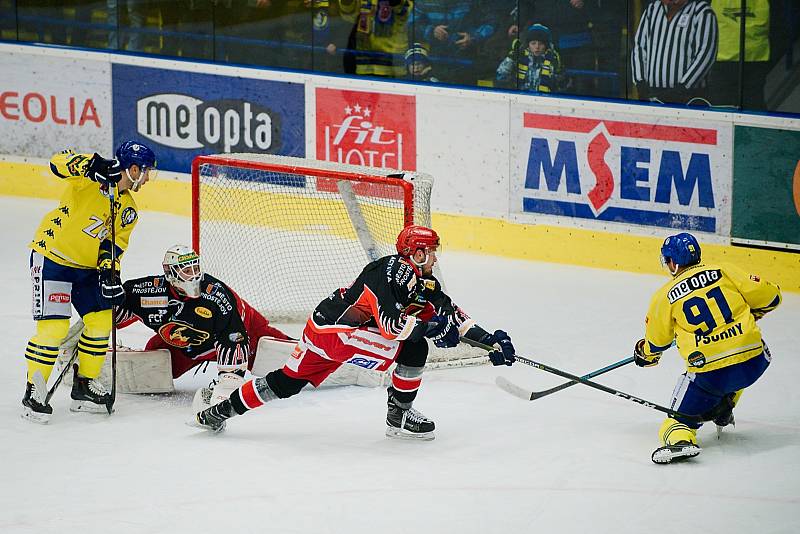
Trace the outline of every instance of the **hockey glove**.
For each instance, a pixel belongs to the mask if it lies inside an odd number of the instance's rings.
[[[645,339],[643,338],[636,342],[634,350],[634,363],[640,367],[648,367],[658,365],[662,353],[658,353],[651,355],[645,355],[644,349],[645,343]]]
[[[115,159],[105,159],[95,153],[89,162],[86,169],[86,176],[106,187],[112,186],[118,183],[121,178],[121,168]]]
[[[437,347],[442,348],[451,348],[457,346],[459,342],[459,333],[452,316],[433,316],[427,324],[427,329],[424,336],[432,340]]]
[[[489,341],[491,341],[490,345],[498,344],[500,346],[500,350],[495,350],[489,353],[489,359],[494,366],[504,365],[511,366],[515,360],[515,349],[511,341],[511,339],[505,331],[500,330],[496,330]]]
[[[119,306],[124,302],[125,292],[118,274],[114,269],[100,269],[99,274],[100,286],[101,294],[105,299],[109,301],[112,306]]]

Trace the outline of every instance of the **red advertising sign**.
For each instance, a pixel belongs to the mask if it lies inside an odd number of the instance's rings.
[[[348,164],[415,171],[416,167],[416,105],[414,96],[317,88],[316,93],[316,156],[318,160],[331,161]]]

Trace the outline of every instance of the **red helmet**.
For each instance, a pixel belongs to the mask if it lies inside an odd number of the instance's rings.
[[[418,249],[422,249],[426,251],[439,247],[439,235],[433,230],[423,226],[415,225],[411,225],[404,228],[398,236],[396,244],[397,251],[400,255],[408,257],[412,256]]]

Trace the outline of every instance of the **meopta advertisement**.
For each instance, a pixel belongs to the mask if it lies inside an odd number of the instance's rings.
[[[303,84],[278,81],[263,80],[113,64],[114,142],[134,138],[150,144],[157,154],[159,167],[170,171],[189,172],[192,159],[201,154],[252,152],[305,157],[305,109]]]
[[[366,166],[416,171],[416,96],[324,88],[316,88],[316,157],[320,160]]]
[[[68,148],[90,152],[96,151],[105,152],[111,149],[111,98],[110,67],[107,62],[63,57],[53,57],[37,53],[9,52],[0,55],[0,71],[9,75],[0,76],[0,153],[49,158],[56,152]]]
[[[528,106],[511,106],[511,163],[510,212],[527,216],[544,215],[557,217],[562,221],[577,222],[598,221],[729,235],[731,194],[731,124],[695,119],[679,119],[589,110],[565,110],[550,108],[544,112]]]

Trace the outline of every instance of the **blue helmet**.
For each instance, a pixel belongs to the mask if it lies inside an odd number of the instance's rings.
[[[143,144],[132,140],[128,140],[119,145],[116,151],[116,158],[122,168],[127,169],[134,165],[146,168],[153,168],[156,164],[154,152],[150,148]]]
[[[699,263],[701,258],[701,250],[698,241],[693,235],[684,232],[666,238],[661,248],[661,253],[662,261],[665,262],[670,259],[677,265],[682,266],[689,266]]]

